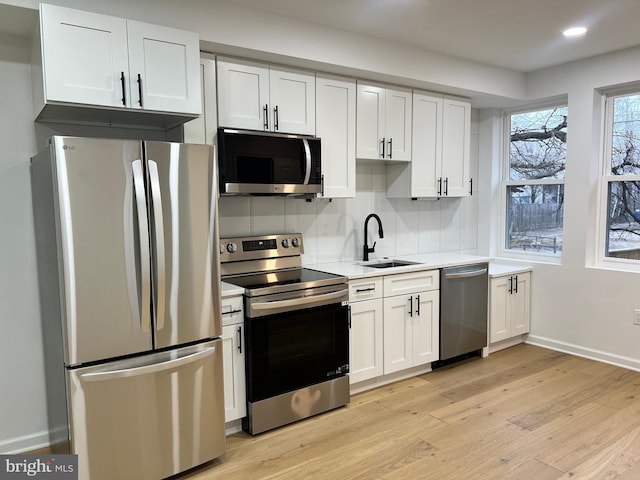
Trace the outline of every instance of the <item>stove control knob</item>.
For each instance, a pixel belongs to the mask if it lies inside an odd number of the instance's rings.
[[[231,242],[226,245],[226,248],[229,253],[232,253],[237,251],[237,244]]]
[[[297,238],[293,238],[292,241],[292,246],[296,248],[300,247],[299,246],[299,239]]]
[[[281,243],[283,248],[288,248],[289,246],[289,240],[287,239],[283,239]]]

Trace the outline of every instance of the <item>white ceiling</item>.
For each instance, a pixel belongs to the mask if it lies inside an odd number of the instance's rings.
[[[625,48],[640,45],[640,0],[229,0],[229,3],[392,41],[423,48],[430,51],[518,71],[527,72]],[[565,39],[562,35],[563,29],[580,24],[590,29],[585,38]]]

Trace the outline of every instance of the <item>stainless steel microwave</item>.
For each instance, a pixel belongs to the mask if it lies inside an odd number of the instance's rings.
[[[218,131],[218,159],[220,195],[301,195],[307,197],[322,192],[321,153],[321,141],[317,137],[232,129],[221,127]]]

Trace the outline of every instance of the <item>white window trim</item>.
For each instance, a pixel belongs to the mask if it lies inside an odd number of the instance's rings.
[[[541,253],[529,251],[510,249],[505,248],[506,244],[507,212],[506,204],[507,200],[507,187],[515,185],[540,185],[565,184],[565,179],[527,180],[513,180],[509,179],[510,167],[508,160],[508,153],[510,149],[509,134],[511,128],[510,121],[510,116],[515,114],[564,106],[568,107],[567,97],[563,96],[536,103],[524,105],[517,108],[501,110],[503,126],[501,133],[502,141],[501,155],[500,206],[500,226],[498,252],[500,257],[524,260],[531,262],[554,264],[561,265],[563,256],[562,251],[557,254]],[[563,237],[564,235],[564,224],[563,226]]]
[[[633,272],[640,272],[640,261],[606,256],[606,241],[608,234],[607,224],[608,220],[608,204],[609,200],[608,191],[609,183],[613,181],[640,181],[640,175],[610,175],[612,125],[611,121],[613,105],[613,99],[618,97],[636,94],[640,95],[640,85],[636,85],[632,88],[626,86],[622,88],[610,89],[603,93],[601,99],[602,104],[601,127],[602,148],[600,150],[600,167],[598,183],[596,242],[596,262],[592,267],[610,270]]]

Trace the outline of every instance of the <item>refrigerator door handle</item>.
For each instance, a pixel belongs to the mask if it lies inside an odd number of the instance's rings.
[[[132,368],[119,369],[110,371],[87,373],[80,375],[81,379],[86,382],[95,382],[134,377],[138,376],[147,375],[181,367],[185,365],[190,364],[215,354],[216,347],[214,346],[179,358],[173,359],[163,362]]]
[[[132,162],[132,168],[134,184],[135,199],[136,203],[140,250],[141,276],[140,324],[142,332],[149,332],[151,328],[150,297],[150,267],[149,236],[147,218],[147,211],[143,169],[142,168],[142,160],[137,159]]]
[[[156,261],[157,277],[156,281],[157,287],[156,306],[156,330],[160,330],[164,328],[166,297],[166,273],[165,252],[163,215],[160,185],[157,163],[152,160],[148,160],[150,180],[151,197],[155,231]]]

